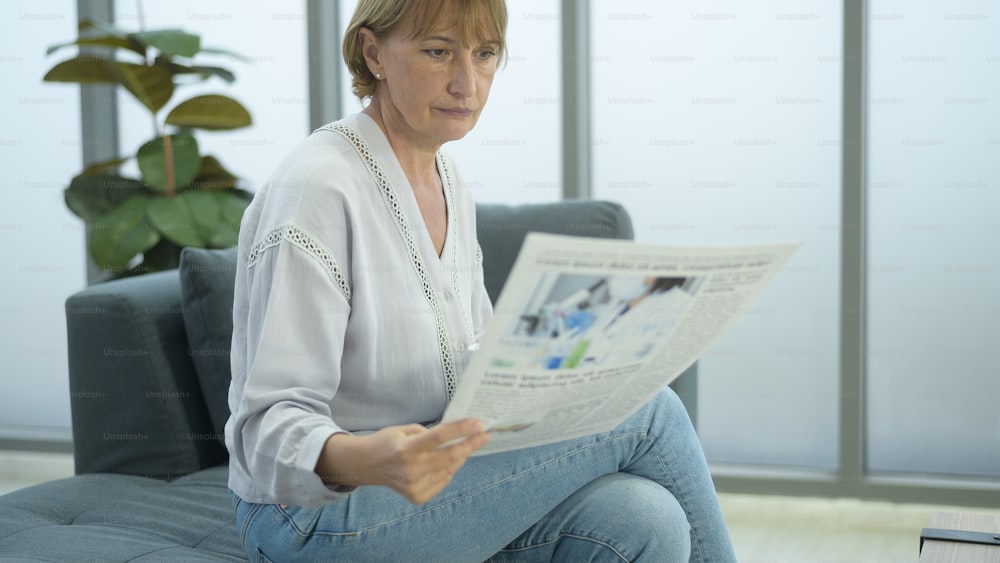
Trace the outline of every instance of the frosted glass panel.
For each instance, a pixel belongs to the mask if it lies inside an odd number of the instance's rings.
[[[508,62],[496,75],[487,106],[474,130],[463,139],[443,146],[443,150],[453,156],[469,189],[477,201],[519,203],[556,201],[562,197],[561,139],[560,44],[559,0],[508,0]],[[350,91],[350,81],[345,70],[344,88],[345,114],[359,111],[362,107]],[[346,28],[357,1],[345,0],[341,2],[341,25]],[[344,67],[342,59],[338,58],[332,62]]]
[[[944,3],[876,0],[871,3],[870,95],[870,233],[868,407],[868,463],[872,471],[935,473],[1000,477],[1000,265],[1000,128],[1000,32],[996,2],[963,0]]]
[[[309,133],[305,1],[275,2],[264,0],[174,0],[170,2],[143,2],[146,29],[154,29],[175,27],[200,35],[203,46],[231,50],[249,59],[248,63],[217,55],[199,55],[193,60],[205,64],[222,66],[235,72],[236,81],[230,85],[215,77],[206,82],[178,88],[171,101],[159,117],[161,123],[167,112],[179,102],[200,94],[219,93],[238,99],[250,112],[254,121],[253,127],[233,131],[195,132],[202,154],[212,154],[241,179],[246,189],[255,190],[267,179],[284,156]],[[119,95],[122,152],[130,154],[155,135],[148,111],[126,93]],[[115,3],[117,24],[124,29],[137,29],[138,15],[135,1],[120,0]]]
[[[3,360],[0,406],[0,433],[30,438],[51,437],[68,438],[70,422],[64,307],[65,298],[85,285],[84,231],[82,222],[66,210],[62,191],[81,167],[79,87],[41,82],[46,70],[59,61],[72,56],[72,49],[46,58],[46,47],[76,36],[76,3],[72,0],[44,2],[0,2],[0,21],[5,21],[5,32],[0,35],[0,67],[5,85],[0,92],[0,105],[3,109],[3,127],[0,131],[0,162],[5,178],[0,194],[0,338],[0,356]]]
[[[699,362],[699,433],[711,462],[790,465],[829,469],[837,464],[841,89],[842,3],[832,0],[804,3],[792,0],[759,2],[715,1],[595,0],[592,5],[594,112],[594,196],[623,202],[631,213],[638,240],[677,243],[740,243],[794,239],[806,243],[744,319]]]

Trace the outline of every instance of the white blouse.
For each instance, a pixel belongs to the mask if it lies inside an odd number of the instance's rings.
[[[325,486],[313,471],[327,438],[337,432],[370,432],[389,425],[433,422],[441,417],[471,351],[493,313],[483,282],[481,253],[477,242],[474,205],[447,158],[439,154],[436,162],[443,182],[448,214],[447,234],[442,254],[438,256],[408,181],[383,132],[369,116],[357,114],[316,130],[287,157],[245,211],[239,238],[232,349],[232,371],[226,441],[230,454],[229,488],[248,502],[318,506],[341,498],[349,492]]]

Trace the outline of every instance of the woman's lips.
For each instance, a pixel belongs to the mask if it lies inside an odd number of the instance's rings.
[[[438,108],[439,110],[448,115],[455,117],[470,117],[474,113],[471,109],[463,108]]]

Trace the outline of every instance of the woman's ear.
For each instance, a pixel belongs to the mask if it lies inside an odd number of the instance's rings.
[[[374,75],[381,72],[381,64],[380,59],[381,43],[378,37],[371,30],[366,27],[362,27],[358,31],[359,40],[361,45],[361,50],[369,70],[373,76]]]

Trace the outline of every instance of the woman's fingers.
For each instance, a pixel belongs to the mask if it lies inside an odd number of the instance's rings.
[[[481,447],[488,441],[487,435],[482,432],[482,423],[472,419],[443,424],[430,429],[422,429],[412,433],[407,429],[405,436],[399,444],[399,481],[394,488],[410,501],[419,504],[427,501],[447,486],[456,471],[461,467],[472,452]]]
[[[413,463],[409,469],[416,473],[415,477],[435,474],[442,471],[453,473],[462,465],[471,453],[486,443],[487,437],[482,431],[482,425],[479,421],[470,419],[444,424],[407,437],[401,451],[404,459]]]
[[[483,430],[482,423],[475,419],[464,419],[462,420],[439,424],[417,435],[414,439],[414,445],[420,449],[425,450],[437,449],[451,442],[480,434]]]

